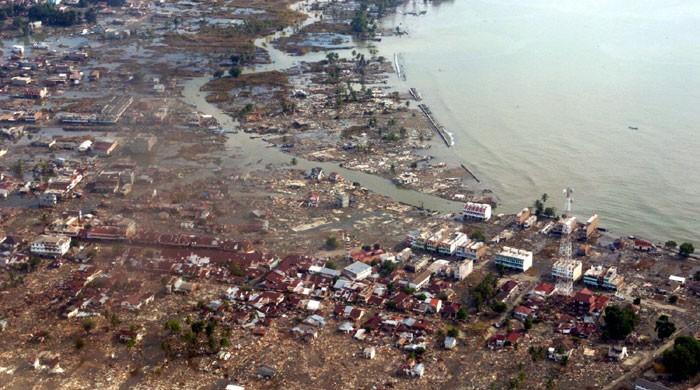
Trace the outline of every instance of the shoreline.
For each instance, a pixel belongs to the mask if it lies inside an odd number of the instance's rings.
[[[404,92],[406,86],[407,78],[403,65],[398,60],[398,53],[393,53],[393,67],[396,78],[390,77],[387,81],[387,87],[391,90],[400,93]],[[299,56],[292,53],[288,53],[275,47],[271,42],[280,34],[275,32],[274,34],[256,39],[256,45],[266,50],[274,50],[284,56],[290,58],[292,63],[299,63],[304,62],[307,55],[303,55]],[[387,48],[383,40],[379,42],[368,41],[362,42],[357,42],[352,48],[332,49],[319,50],[319,52],[307,53],[317,55],[320,53],[326,54],[336,52],[346,53],[352,50],[362,51],[368,49],[364,45],[376,46],[378,52],[386,57],[390,54],[386,52]],[[318,16],[304,11],[303,5],[309,3],[301,1],[291,5],[290,8],[304,13],[309,17],[293,29],[309,25],[320,20]],[[463,163],[459,159],[451,158],[447,156],[436,159],[449,164],[456,164],[464,170],[476,183],[481,184],[481,180]],[[450,134],[446,135],[441,131],[443,130],[439,124],[433,124],[433,129],[442,138],[444,150],[451,150],[450,146],[454,144]],[[254,72],[259,72],[271,68],[283,70],[281,64],[277,65],[272,55],[272,63],[266,66],[254,66]],[[392,14],[384,16],[381,22],[384,26],[385,30],[389,31],[386,25],[386,20],[391,17],[398,15],[400,5],[398,5]],[[608,229],[607,234],[621,237],[632,236],[632,235],[620,232],[616,229],[612,230]],[[656,236],[650,240],[661,243],[667,238]],[[348,168],[341,160],[336,163],[341,164],[346,168],[358,172],[362,172],[362,170],[353,169],[352,167]],[[506,215],[514,214],[516,210],[507,210]],[[301,157],[293,153],[285,152],[291,156]],[[379,177],[385,177],[385,176],[373,173],[369,173]],[[436,121],[434,114],[428,117]],[[527,203],[521,207],[531,207]],[[423,193],[420,188],[414,190]],[[409,89],[409,95],[413,95]],[[262,42],[267,42],[264,46]]]

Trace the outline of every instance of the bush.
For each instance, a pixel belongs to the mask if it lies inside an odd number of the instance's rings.
[[[181,326],[180,322],[176,319],[169,319],[171,320],[167,320],[164,326],[165,329],[174,334],[179,333],[181,330]]]
[[[95,322],[94,320],[90,318],[87,318],[82,321],[82,327],[85,331],[86,333],[90,333],[95,327]]]
[[[493,310],[498,313],[504,313],[507,308],[506,304],[502,302],[498,301],[494,301],[491,306],[492,310]]]

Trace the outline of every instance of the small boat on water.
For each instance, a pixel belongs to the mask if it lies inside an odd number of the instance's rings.
[[[628,129],[633,130],[638,130],[638,127],[630,126],[628,126]]]

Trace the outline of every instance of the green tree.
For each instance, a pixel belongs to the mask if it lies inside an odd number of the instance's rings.
[[[534,203],[534,209],[535,215],[539,216],[543,214],[544,209],[544,205],[541,200],[537,199]]]
[[[333,52],[329,52],[326,56],[326,58],[329,64],[334,64],[339,61],[339,57],[338,53]]]
[[[665,248],[672,250],[673,250],[677,247],[677,243],[675,241],[671,240],[665,242]]]
[[[85,332],[89,334],[95,327],[95,325],[96,325],[94,320],[90,318],[87,318],[83,320],[81,324]]]
[[[224,71],[222,69],[218,69],[213,73],[213,77],[216,78],[220,78],[224,75]]]
[[[24,176],[24,165],[22,161],[23,160],[18,160],[12,165],[12,170],[15,176],[20,177]]]
[[[478,311],[484,303],[488,303],[493,297],[495,294],[495,290],[497,279],[494,274],[488,273],[482,280],[478,285],[471,289],[471,293],[475,307]]]
[[[605,323],[604,336],[610,339],[619,340],[623,339],[633,331],[639,320],[635,313],[629,306],[624,308],[617,306],[610,306],[605,309],[605,317],[604,315]]]
[[[234,78],[238,78],[242,73],[242,68],[236,64],[229,69],[229,75]]]
[[[485,235],[482,230],[476,229],[478,230],[475,230],[470,234],[470,238],[475,241],[482,242],[486,241],[486,239]]]
[[[244,269],[237,263],[235,262],[231,262],[233,263],[230,263],[228,268],[232,275],[236,276],[237,277],[242,277],[246,275],[246,273]]]
[[[657,333],[658,338],[663,340],[671,336],[676,330],[676,326],[670,321],[668,316],[664,315],[661,315],[656,322],[655,329]]]
[[[662,356],[662,361],[667,370],[677,379],[685,379],[693,376],[700,371],[700,341],[690,336],[680,336],[675,339],[673,347],[665,351]]]
[[[504,313],[507,308],[506,304],[502,302],[498,301],[492,302],[491,309],[498,313]]]
[[[533,322],[531,318],[529,317],[525,320],[524,324],[524,328],[527,332],[528,331],[532,328],[533,324]]]
[[[695,251],[694,245],[691,243],[685,242],[680,245],[679,250],[679,254],[683,257],[687,257],[694,253]]]
[[[192,332],[196,335],[200,334],[204,329],[205,325],[203,321],[196,321],[191,324],[191,328]]]
[[[543,212],[543,216],[544,215],[551,218],[556,216],[556,208],[554,207],[546,207]]]
[[[467,313],[465,309],[464,308],[460,308],[457,313],[456,316],[458,320],[463,321],[467,319]]]
[[[340,244],[338,240],[335,236],[329,236],[325,241],[325,245],[327,249],[331,250],[335,250],[339,248]]]
[[[85,342],[83,338],[81,337],[79,337],[75,339],[74,344],[75,349],[80,350],[85,346]]]
[[[85,12],[84,17],[86,22],[91,24],[95,24],[97,21],[97,13],[94,8],[90,8]]]
[[[450,327],[452,328],[448,329],[447,334],[449,337],[458,338],[460,334],[460,333],[459,329],[455,327]]]
[[[172,334],[176,334],[180,333],[181,329],[182,329],[180,321],[176,319],[170,319],[165,322],[164,328],[167,330]]]

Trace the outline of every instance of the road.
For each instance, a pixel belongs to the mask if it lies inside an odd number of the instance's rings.
[[[682,333],[685,329],[685,326],[674,333],[665,343],[660,346],[649,355],[639,362],[629,371],[611,382],[602,389],[605,390],[611,390],[638,375],[640,371],[644,369],[655,359],[662,353],[673,345],[676,337]]]

